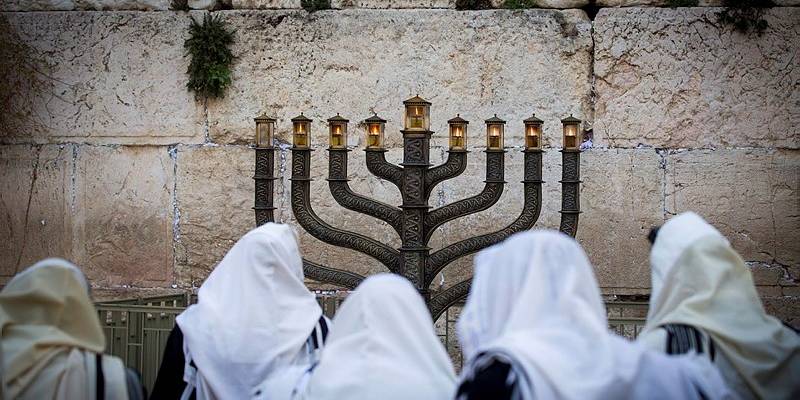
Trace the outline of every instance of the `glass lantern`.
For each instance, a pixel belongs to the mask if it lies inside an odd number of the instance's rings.
[[[342,117],[338,114],[328,120],[329,128],[329,144],[330,148],[336,148],[341,149],[347,147],[347,126],[349,120]]]
[[[496,114],[491,118],[486,120],[487,149],[492,150],[502,150],[504,146],[503,140],[505,120],[498,118]]]
[[[448,120],[449,128],[449,142],[450,150],[465,150],[466,146],[467,126],[469,122],[458,115],[454,118]]]
[[[528,150],[540,150],[542,146],[542,127],[543,121],[533,114],[530,118],[523,120],[525,127],[525,148]]]
[[[581,133],[580,128],[581,120],[574,118],[570,113],[570,116],[562,120],[563,130],[563,148],[566,150],[579,150],[581,143]]]
[[[430,107],[431,103],[418,96],[416,96],[403,102],[405,107],[405,122],[404,129],[408,131],[429,131],[430,127]]]
[[[293,143],[294,147],[301,148],[309,148],[309,141],[311,124],[312,120],[307,118],[302,113],[296,117],[291,119],[293,126]]]
[[[382,149],[384,141],[384,127],[386,121],[375,114],[371,117],[365,120],[364,123],[366,126],[366,149]]]
[[[256,128],[255,143],[257,148],[264,148],[271,147],[273,143],[273,139],[275,128],[276,119],[270,117],[265,113],[260,116],[255,118]]]

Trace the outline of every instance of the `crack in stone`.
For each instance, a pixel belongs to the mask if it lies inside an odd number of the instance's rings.
[[[18,254],[14,274],[18,273],[19,271],[21,260],[26,248],[28,233],[28,224],[31,204],[37,178],[42,148],[42,145],[33,145],[36,149],[36,157],[34,163],[31,180],[31,184],[29,189],[24,221],[22,226],[23,232],[23,236],[21,248]]]

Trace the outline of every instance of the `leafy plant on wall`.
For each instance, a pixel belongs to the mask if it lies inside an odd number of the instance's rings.
[[[536,0],[506,0],[503,4],[503,8],[510,9],[522,9],[537,8]]]
[[[493,7],[491,0],[456,0],[455,4],[456,10],[476,10],[489,9]]]
[[[187,87],[190,91],[194,91],[198,96],[219,98],[224,96],[225,89],[231,84],[231,67],[235,58],[231,50],[231,46],[234,42],[235,32],[227,27],[225,21],[220,17],[206,14],[201,24],[193,19],[190,28],[190,37],[185,41],[184,45],[187,55],[191,57],[190,63],[187,72],[189,76]]]
[[[320,10],[330,9],[331,7],[330,0],[301,0],[301,7],[307,11],[312,12]]]
[[[768,22],[762,18],[764,13],[768,8],[775,6],[771,0],[723,0],[723,6],[726,8],[718,14],[718,18],[721,23],[731,25],[737,31],[743,33],[747,33],[752,30],[760,36],[765,31],[768,26]]]

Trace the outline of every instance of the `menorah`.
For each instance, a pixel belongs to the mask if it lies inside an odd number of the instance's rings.
[[[465,171],[467,164],[466,142],[468,122],[459,116],[449,120],[449,148],[447,160],[439,166],[430,165],[430,102],[416,96],[404,102],[403,162],[398,166],[385,159],[384,136],[385,120],[375,115],[363,121],[366,128],[366,164],[370,173],[397,186],[401,193],[402,205],[394,206],[357,194],[350,189],[347,171],[348,158],[347,135],[348,120],[338,115],[329,119],[329,172],[327,180],[333,198],[341,207],[379,219],[394,229],[401,239],[402,246],[396,249],[364,235],[334,227],[322,220],[313,210],[310,189],[311,151],[309,147],[312,121],[302,114],[292,119],[293,135],[291,178],[291,207],[296,220],[312,236],[331,245],[352,249],[372,257],[387,267],[389,271],[404,276],[413,283],[425,300],[434,319],[452,305],[463,299],[469,293],[470,279],[466,279],[431,297],[430,286],[437,274],[454,261],[501,241],[512,234],[532,228],[540,216],[542,191],[542,121],[534,115],[524,121],[524,199],[521,213],[511,224],[497,231],[461,240],[432,252],[428,244],[433,233],[444,223],[488,209],[500,199],[504,188],[504,133],[505,121],[495,116],[486,120],[486,177],[482,191],[476,195],[433,209],[428,204],[432,189],[440,183],[458,176]],[[563,119],[562,181],[561,231],[573,237],[576,233],[580,211],[579,192],[581,121],[571,116]],[[256,224],[260,225],[274,220],[273,190],[274,186],[274,152],[273,141],[276,119],[263,115],[256,118],[255,207]],[[311,279],[353,289],[365,278],[361,275],[329,267],[304,259],[304,273]]]

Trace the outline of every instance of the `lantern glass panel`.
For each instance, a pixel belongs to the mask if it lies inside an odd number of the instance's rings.
[[[564,125],[563,129],[564,133],[564,142],[563,144],[565,149],[576,149],[580,146],[579,131],[579,126],[576,124],[569,123]]]
[[[504,128],[503,124],[487,124],[487,148],[492,149],[503,149],[503,134]]]
[[[310,122],[304,121],[298,121],[294,123],[294,128],[293,143],[295,147],[308,147],[309,145],[310,126]]]
[[[452,123],[450,126],[450,150],[461,150],[465,149],[466,145],[466,134],[467,128],[466,124],[462,123]]]
[[[429,110],[429,106],[425,105],[407,105],[406,107],[405,130],[429,130],[430,126]]]
[[[272,146],[272,140],[274,133],[274,121],[260,121],[256,123],[256,147],[268,147]]]
[[[526,148],[531,149],[541,149],[541,138],[542,130],[541,125],[535,124],[527,124],[526,127],[525,138],[525,142]]]
[[[347,124],[340,122],[334,122],[330,124],[330,148],[346,148],[347,144]]]
[[[382,123],[367,123],[367,148],[382,148],[383,144],[384,124]]]

